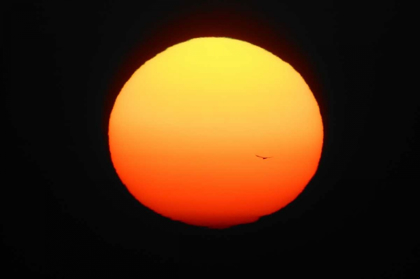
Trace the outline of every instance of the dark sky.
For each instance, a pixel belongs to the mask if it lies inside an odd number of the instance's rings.
[[[2,202],[3,208],[2,250],[5,267],[17,275],[41,275],[45,278],[130,278],[153,272],[176,276],[208,274],[220,277],[225,271],[236,276],[274,272],[277,276],[330,274],[337,278],[412,278],[419,275],[420,255],[418,220],[419,150],[419,133],[420,111],[411,71],[410,26],[400,1],[372,1],[368,3],[321,1],[153,1],[101,1],[95,2],[34,1],[30,3],[14,3],[4,10],[3,79],[6,93],[1,104],[7,115],[6,128],[3,132]],[[324,122],[325,136],[323,153],[318,172],[298,199],[284,209],[255,223],[220,231],[193,227],[161,217],[138,203],[125,189],[113,169],[107,146],[107,123],[114,99],[124,83],[140,65],[168,47],[191,38],[205,36],[224,36],[244,40],[267,49],[292,65],[305,79],[318,100]]]

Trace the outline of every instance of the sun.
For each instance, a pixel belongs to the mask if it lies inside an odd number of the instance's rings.
[[[300,74],[289,64],[264,49],[244,41],[221,37],[205,37],[192,39],[170,47],[142,65],[125,84],[116,99],[109,120],[109,146],[112,162],[119,177],[128,190],[139,202],[162,216],[192,225],[214,228],[225,228],[235,225],[255,222],[262,216],[276,212],[290,203],[302,192],[317,170],[323,145],[323,124],[318,104],[312,92]]]

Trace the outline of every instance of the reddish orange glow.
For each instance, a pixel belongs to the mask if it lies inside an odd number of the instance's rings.
[[[301,76],[290,65],[266,50],[246,42],[227,38],[197,38],[171,47],[148,61],[136,71],[123,87],[115,102],[109,121],[109,143],[111,158],[117,173],[123,183],[134,197],[145,206],[166,217],[192,225],[222,228],[256,221],[260,217],[277,211],[291,202],[299,195],[316,172],[321,155],[323,140],[323,125],[318,105],[310,89]],[[263,160],[255,155],[271,157]]]

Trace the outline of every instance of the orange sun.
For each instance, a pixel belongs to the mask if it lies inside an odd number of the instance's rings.
[[[323,140],[323,125],[318,105],[310,89],[301,76],[290,65],[266,50],[246,42],[229,38],[207,37],[193,39],[173,46],[160,53],[140,67],[125,84],[115,102],[109,121],[109,143],[111,158],[118,175],[131,194],[143,205],[164,216],[189,224],[214,228],[226,228],[234,225],[254,222],[260,217],[277,211],[293,201],[302,191],[316,172],[321,155]]]

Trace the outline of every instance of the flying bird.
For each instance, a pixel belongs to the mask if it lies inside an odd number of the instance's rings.
[[[258,157],[263,159],[264,160],[268,158],[273,158],[271,157],[267,157],[256,155]]]

